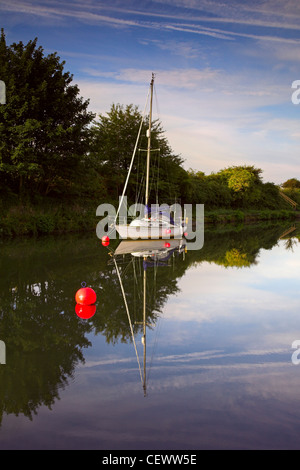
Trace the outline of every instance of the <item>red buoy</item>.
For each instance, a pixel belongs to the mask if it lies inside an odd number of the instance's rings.
[[[76,303],[82,305],[90,305],[95,304],[96,300],[96,294],[94,290],[92,288],[88,287],[83,287],[77,291],[75,297]]]
[[[78,317],[84,319],[88,319],[94,316],[94,315],[96,311],[96,305],[84,305],[76,304],[75,309],[75,311]]]
[[[164,247],[169,248],[171,246],[169,242],[165,242]]]
[[[108,236],[106,235],[104,235],[101,240],[102,240],[102,245],[104,246],[108,246],[110,242],[110,240]]]

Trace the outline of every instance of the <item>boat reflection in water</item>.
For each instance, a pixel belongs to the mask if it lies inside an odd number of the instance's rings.
[[[121,241],[115,251],[111,253],[113,261],[120,284],[131,333],[133,343],[136,355],[145,397],[147,394],[146,360],[146,328],[150,326],[147,322],[147,271],[150,267],[154,278],[154,283],[157,268],[168,267],[172,265],[171,261],[177,255],[182,255],[184,257],[186,250],[186,241],[183,239],[172,239],[168,240],[139,240],[135,241],[131,240]],[[143,318],[143,322],[134,322],[134,324],[140,324],[143,328],[142,336],[143,352],[143,369],[141,364],[135,339],[132,317],[124,288],[122,280],[122,274],[120,271],[120,264],[125,262],[127,266],[132,262],[134,266],[134,280],[138,283],[137,275],[139,272],[142,277],[142,294],[140,298],[142,299]],[[142,271],[137,270],[135,264],[137,259],[142,261]],[[132,296],[132,292],[126,294]],[[129,260],[125,257],[130,256]]]

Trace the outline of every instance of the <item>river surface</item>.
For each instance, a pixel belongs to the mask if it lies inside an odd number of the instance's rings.
[[[200,250],[186,250],[185,246],[160,246],[159,257],[132,252],[116,255],[119,242],[115,241],[105,248],[94,234],[7,241],[0,243],[0,340],[2,345],[0,371],[0,449],[196,450],[201,449],[300,449],[300,292],[300,226],[286,223],[205,229],[204,247]],[[97,296],[95,314],[89,319],[79,318],[74,296],[83,283],[93,288]]]

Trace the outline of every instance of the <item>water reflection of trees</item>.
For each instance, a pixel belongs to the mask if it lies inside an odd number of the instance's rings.
[[[36,241],[9,242],[0,244],[0,339],[6,343],[6,365],[0,365],[0,423],[4,413],[17,415],[21,413],[30,418],[43,406],[51,407],[59,397],[59,393],[73,376],[76,366],[84,360],[83,350],[90,346],[88,333],[103,334],[108,343],[131,340],[130,329],[119,284],[114,265],[109,263],[108,252],[92,234],[86,238],[44,239]],[[189,267],[206,262],[215,263],[228,267],[247,267],[258,261],[260,249],[270,249],[278,243],[278,239],[287,227],[281,225],[271,226],[248,226],[242,229],[226,226],[221,229],[206,229],[204,247],[198,251],[188,251],[184,257],[173,256],[166,267],[150,268],[147,272],[148,300],[147,305],[147,323],[154,324],[163,311],[167,299],[178,292],[178,282]],[[142,288],[142,265],[136,259],[135,264],[128,257],[120,266],[123,284],[133,317],[134,331],[138,332],[142,318],[141,292]],[[80,320],[74,313],[75,302],[74,295],[83,280],[97,291],[97,310],[95,316],[89,321]],[[291,249],[299,238],[297,230],[285,238],[286,249]],[[135,274],[137,282],[133,282]]]
[[[213,228],[205,230],[205,239],[203,248],[196,252],[189,252],[189,258],[191,258],[197,263],[205,261],[221,265],[225,267],[238,267],[236,268],[249,267],[258,262],[260,249],[270,250],[277,244],[281,235],[288,231],[289,225],[275,224],[276,225],[264,224],[252,225],[238,227],[224,226],[218,229]],[[292,244],[297,243],[295,241],[300,229],[296,227],[295,231],[288,233],[284,239],[286,240],[286,248]],[[287,240],[294,240],[292,243]]]
[[[294,251],[294,247],[296,247],[299,243],[299,242],[298,238],[294,237],[286,237],[284,245],[286,250],[289,250]]]
[[[127,342],[131,340],[131,334],[125,308],[119,281],[114,266],[110,265],[108,271],[99,273],[99,280],[101,288],[101,295],[99,296],[97,309],[102,313],[94,317],[93,322],[96,333],[100,333],[104,335],[107,342],[112,343],[119,341]],[[187,262],[182,259],[177,259],[175,255],[166,266],[155,266],[147,269],[147,323],[154,325],[164,306],[169,296],[178,293],[178,280],[183,274],[187,267]],[[143,306],[142,302],[143,294],[143,259],[135,258],[130,255],[126,255],[121,261],[117,260],[124,290],[126,294],[126,299],[132,318],[134,332],[136,333],[142,329],[140,324],[143,319]]]
[[[79,321],[74,315],[74,291],[78,281],[79,270],[78,259],[84,246],[84,242],[72,250],[67,239],[66,242],[48,239],[35,243],[27,241],[1,244],[0,273],[0,338],[6,343],[6,364],[0,367],[0,423],[4,413],[23,414],[31,419],[41,405],[51,407],[59,396],[59,390],[65,387],[72,376],[78,363],[84,361],[82,350],[90,345],[86,335],[92,328],[89,323]]]

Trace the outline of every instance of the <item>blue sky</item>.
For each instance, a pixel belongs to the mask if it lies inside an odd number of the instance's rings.
[[[292,83],[300,78],[300,0],[150,0],[107,0],[103,1],[51,0],[0,0],[0,26],[4,28],[8,44],[21,41],[25,43],[36,37],[46,54],[56,51],[62,60],[66,61],[65,69],[72,73],[83,97],[90,100],[90,109],[98,114],[108,112],[112,103],[135,104],[143,111],[152,71],[156,74],[155,84],[158,107],[156,116],[160,119],[166,132],[166,136],[174,152],[181,155],[186,169],[200,170],[208,174],[232,165],[249,164],[263,169],[263,180],[279,184],[291,177],[299,178],[300,106],[292,103]]]

